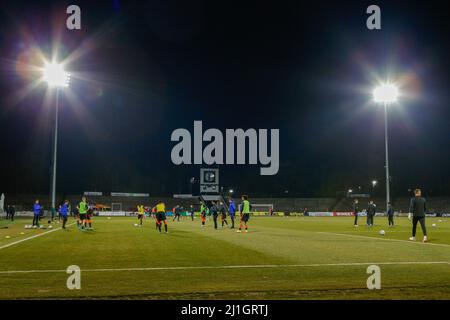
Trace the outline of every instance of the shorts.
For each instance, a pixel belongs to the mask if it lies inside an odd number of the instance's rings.
[[[79,216],[79,220],[86,220],[86,216],[88,215],[84,214],[81,214],[80,212]]]
[[[142,219],[144,215],[145,214],[138,214],[138,219]]]
[[[166,220],[166,216],[164,212],[158,212],[156,215],[157,222],[158,221],[164,221]]]
[[[249,213],[246,213],[242,215],[241,220],[241,221],[246,222],[249,220]]]

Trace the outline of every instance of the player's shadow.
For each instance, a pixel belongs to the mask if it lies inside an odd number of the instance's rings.
[[[191,232],[180,230],[172,231],[172,233],[169,229],[169,235],[174,238],[193,238],[189,236],[187,235],[192,233],[189,233]]]

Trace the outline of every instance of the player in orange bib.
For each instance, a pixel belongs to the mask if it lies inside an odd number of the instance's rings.
[[[207,207],[204,203],[201,203],[201,207],[200,210],[202,227],[205,227],[206,217],[208,208]]]

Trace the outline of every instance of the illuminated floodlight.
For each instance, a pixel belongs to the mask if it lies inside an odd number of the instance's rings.
[[[70,78],[70,74],[65,71],[62,66],[62,65],[54,63],[46,63],[43,70],[43,79],[47,82],[50,87],[67,87],[69,86]]]
[[[379,103],[388,104],[396,102],[398,97],[398,87],[393,84],[386,83],[379,86],[374,89],[373,94],[373,98],[376,103]]]
[[[372,186],[375,187],[377,185],[378,181],[377,180],[373,180],[372,182]]]

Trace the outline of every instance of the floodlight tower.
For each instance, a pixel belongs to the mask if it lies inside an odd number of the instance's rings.
[[[70,74],[66,72],[61,64],[53,63],[46,63],[43,69],[43,78],[47,83],[50,88],[56,88],[56,97],[55,120],[54,134],[53,155],[52,184],[51,204],[53,209],[56,209],[55,205],[56,191],[56,174],[57,152],[58,130],[58,122],[59,100],[59,89],[64,87],[68,87],[70,80]]]
[[[398,97],[398,88],[393,84],[389,83],[385,83],[375,88],[373,92],[373,98],[375,102],[379,104],[383,104],[384,108],[385,135],[385,160],[386,182],[386,213],[388,212],[388,208],[390,200],[390,183],[389,168],[388,145],[388,106],[391,104],[396,102]]]

